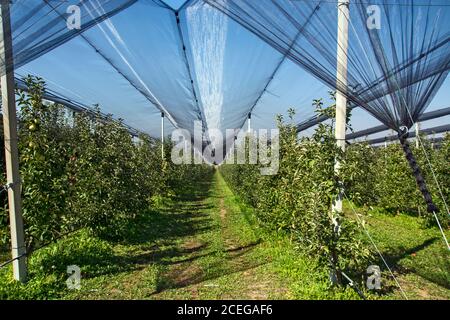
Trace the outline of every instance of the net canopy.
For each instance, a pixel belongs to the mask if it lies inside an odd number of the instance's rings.
[[[349,24],[348,85],[336,80],[340,62],[336,60],[337,38],[337,1],[294,0],[167,0],[13,0],[11,7],[11,17],[14,67],[17,78],[30,74],[42,76],[51,92],[57,92],[66,99],[88,105],[99,104],[102,111],[124,120],[127,125],[156,137],[160,136],[160,116],[163,112],[167,119],[166,134],[176,128],[187,129],[193,137],[195,123],[200,123],[204,131],[215,128],[224,133],[227,140],[234,139],[234,134],[226,134],[225,129],[242,129],[250,112],[254,126],[272,127],[275,115],[323,95],[326,87],[344,92],[354,106],[362,107],[391,129],[397,130],[401,126],[410,127],[427,107],[446,78],[450,65],[450,6],[446,0],[359,0],[350,2]],[[315,111],[309,103],[296,114],[298,122],[309,122]],[[368,27],[368,21],[373,23],[374,9],[379,15],[380,27]],[[78,9],[81,17],[79,26],[74,28],[70,25]],[[6,61],[6,67],[13,66],[12,61]]]
[[[206,2],[220,10],[297,63],[320,80],[343,93],[356,105],[363,107],[383,123],[396,131],[402,126],[410,127],[426,108],[447,76],[450,60],[450,13],[448,1],[377,0],[371,1],[364,0],[350,1],[349,9],[349,39],[348,52],[341,61],[336,58],[338,31],[338,16],[336,8],[337,2],[329,1],[281,0],[206,0]],[[348,84],[340,81],[338,75],[343,69],[344,61],[348,61]]]

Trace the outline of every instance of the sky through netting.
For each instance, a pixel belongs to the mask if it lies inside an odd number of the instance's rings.
[[[276,114],[285,112],[289,106],[298,107],[297,122],[313,117],[314,109],[308,100],[320,97],[328,89],[337,89],[345,93],[354,105],[363,108],[382,123],[395,130],[402,126],[410,127],[426,109],[446,79],[450,65],[450,4],[444,0],[367,0],[350,1],[348,68],[348,86],[337,81],[336,72],[339,63],[336,58],[337,40],[337,2],[309,0],[195,0],[188,1],[124,0],[58,1],[54,0],[14,0],[11,11],[14,58],[17,78],[31,73],[43,77],[49,88],[67,98],[88,105],[99,104],[102,111],[123,119],[128,125],[153,136],[159,136],[161,111],[168,117],[167,133],[177,126],[193,132],[195,120],[201,123],[204,129],[238,129],[243,127],[250,112],[255,126],[271,127]],[[77,5],[81,14],[80,29],[68,29],[67,20],[70,16],[69,5]],[[379,26],[373,24],[374,9],[379,16]]]

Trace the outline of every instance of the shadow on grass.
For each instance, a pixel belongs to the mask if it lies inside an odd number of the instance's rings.
[[[145,269],[151,265],[162,267],[170,267],[169,274],[158,274],[154,294],[173,288],[180,288],[244,271],[254,269],[266,263],[245,258],[260,242],[256,242],[241,246],[218,251],[199,241],[181,245],[185,238],[208,231],[216,227],[215,222],[208,212],[212,207],[205,200],[211,196],[212,179],[198,182],[193,186],[187,186],[156,211],[140,216],[134,225],[130,227],[129,233],[125,241],[114,243],[90,236],[86,230],[82,230],[72,237],[59,241],[50,248],[33,256],[32,275],[38,279],[52,274],[56,276],[52,287],[62,295],[65,289],[65,281],[68,276],[66,272],[69,265],[80,265],[83,279],[89,279],[105,276],[105,277]],[[195,262],[199,259],[209,256],[213,257],[210,270],[201,270]],[[226,265],[222,258],[226,255]]]
[[[213,251],[205,253],[201,253],[207,250],[208,246],[204,243],[193,248],[186,248],[182,249],[176,248],[170,248],[170,249],[161,251],[156,248],[154,252],[140,255],[134,257],[132,263],[139,265],[145,265],[149,263],[157,263],[161,265],[176,265],[190,262],[190,263],[202,258],[215,255],[218,253]],[[259,241],[247,245],[222,251],[223,252],[233,254],[233,257],[237,257],[250,252],[256,246],[261,242]],[[192,255],[191,257],[180,259],[176,259],[187,255]]]
[[[449,275],[450,265],[450,261],[445,258],[446,251],[441,258],[439,255],[434,254],[428,258],[435,260],[435,263],[431,262],[426,259],[421,262],[420,260],[409,263],[403,263],[402,260],[409,257],[416,259],[416,256],[420,251],[425,250],[441,239],[437,237],[433,237],[426,240],[422,243],[413,247],[406,247],[401,245],[399,246],[391,247],[384,252],[382,254],[391,268],[398,273],[406,275],[406,274],[413,273],[429,281],[445,288],[450,289]],[[397,288],[397,286],[393,285],[385,288],[385,292],[391,292]],[[430,270],[430,268],[441,268],[445,272],[436,272],[436,270]],[[384,266],[384,264],[380,258],[377,265]]]
[[[189,258],[169,263],[173,265],[184,264],[178,268],[176,266],[170,273],[160,280],[155,292],[152,295],[158,294],[164,291],[172,289],[178,289],[199,284],[226,276],[255,269],[268,263],[268,261],[264,262],[247,260],[246,255],[250,254],[260,242],[258,241],[247,245],[218,252],[210,252],[206,254],[197,255]],[[193,263],[197,259],[209,256],[214,256],[223,253],[228,253],[226,260],[228,267],[224,267],[224,261],[219,259],[208,267],[207,272]]]
[[[110,275],[140,269],[151,263],[164,264],[166,260],[174,259],[204,249],[203,247],[184,249],[177,248],[179,239],[210,230],[213,219],[205,212],[212,207],[203,202],[209,197],[212,179],[198,182],[194,185],[189,185],[164,204],[156,211],[150,211],[137,218],[130,227],[127,236],[123,241],[114,243],[92,237],[84,230],[70,238],[56,243],[52,249],[40,253],[36,253],[33,258],[35,274],[44,274],[55,273],[62,277],[67,277],[66,268],[70,265],[77,265],[82,268],[82,278],[92,278],[105,275]]]
[[[404,246],[396,247],[395,249],[392,253],[392,251],[386,254],[386,257],[389,262],[394,265],[397,265],[399,261],[407,257],[420,251],[425,249],[437,241],[439,239],[436,237],[425,240],[422,244],[410,248],[402,247]]]

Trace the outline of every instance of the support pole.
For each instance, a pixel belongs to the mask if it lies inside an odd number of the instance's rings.
[[[252,132],[251,131],[251,113],[249,113],[248,116],[248,133]]]
[[[336,86],[336,106],[335,129],[335,137],[337,142],[337,146],[343,151],[345,151],[346,139],[346,125],[347,99],[346,95],[347,85],[347,71],[348,59],[347,55],[348,49],[349,0],[339,0],[338,5],[338,19],[337,42],[337,63]],[[342,205],[343,193],[340,189],[332,207],[332,222],[334,229],[335,244],[336,246],[340,233],[340,226],[339,215],[342,211]],[[338,257],[336,248],[331,248],[330,255],[331,268],[330,277],[333,284],[342,284],[342,273],[339,269]],[[336,159],[335,166],[335,172],[338,176],[341,165],[338,159]]]
[[[415,143],[417,150],[420,146],[420,141],[419,143],[420,135],[419,137],[420,133],[420,122],[416,122],[415,125],[415,131],[416,135],[415,139]]]
[[[339,148],[343,151],[345,151],[346,122],[347,100],[346,94],[347,82],[347,71],[348,59],[347,55],[348,49],[348,34],[349,0],[340,0],[338,4],[338,28],[337,51],[337,76],[336,74],[337,81],[336,85],[337,89],[336,94],[336,103],[335,136]],[[337,212],[342,212],[342,201],[343,195],[340,193],[337,197],[333,206],[333,210]],[[336,160],[335,169],[336,173],[338,173],[340,169],[340,162]]]
[[[164,112],[161,112],[161,154],[163,160],[164,158],[164,116],[165,118]]]
[[[10,17],[10,5],[8,0],[1,0],[1,12],[0,35],[3,42],[3,47],[0,52],[0,58],[4,63],[2,70],[1,83],[2,105],[4,132],[6,169],[8,190],[8,204],[10,220],[11,240],[13,265],[13,271],[14,279],[22,282],[26,281],[27,274],[26,259],[26,252],[21,205],[21,184],[19,172],[19,162],[15,92],[13,53],[11,28]]]

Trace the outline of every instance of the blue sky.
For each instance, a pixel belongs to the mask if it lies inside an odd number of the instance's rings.
[[[184,5],[185,0],[165,0],[163,1],[172,7],[176,9],[178,9],[183,3]]]

